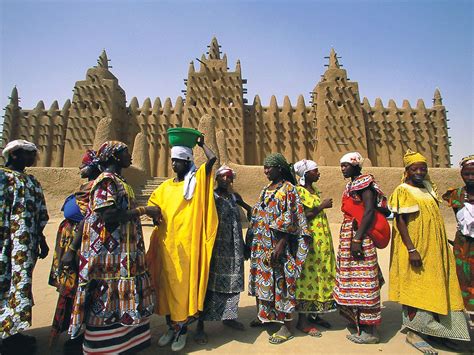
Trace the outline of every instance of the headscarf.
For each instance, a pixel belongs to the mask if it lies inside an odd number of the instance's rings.
[[[362,167],[364,159],[360,153],[356,152],[352,152],[345,154],[340,160],[340,164],[344,163],[348,163],[352,165],[353,166],[357,166]]]
[[[296,182],[291,170],[292,170],[290,165],[285,158],[281,153],[272,153],[274,154],[269,154],[264,160],[264,166],[273,167],[278,167],[282,169],[282,174],[285,180],[286,180],[293,184],[296,184]]]
[[[215,175],[217,179],[217,176],[226,175],[231,175],[234,180],[236,177],[236,172],[228,166],[226,165],[222,165],[221,167],[217,169]]]
[[[8,162],[10,155],[10,154],[19,149],[22,149],[28,151],[38,151],[38,149],[34,143],[22,139],[18,139],[10,142],[6,145],[2,152],[2,154],[5,160],[5,162]]]
[[[86,150],[85,154],[83,156],[81,166],[84,167],[88,166],[86,167],[98,168],[99,161],[96,151],[92,150]]]
[[[405,154],[403,158],[404,167],[407,168],[412,164],[421,162],[423,163],[427,163],[427,159],[421,154],[417,152],[415,152],[410,149],[408,149]]]
[[[403,172],[401,183],[405,183],[407,176],[407,174],[406,169],[410,166],[415,163],[423,163],[427,164],[427,160],[425,156],[424,156],[420,153],[413,151],[410,149],[408,149],[405,154],[403,158],[405,169],[404,174]],[[436,199],[439,200],[437,187],[432,181],[428,173],[425,177],[424,180],[424,184],[426,188],[427,184],[425,182],[428,182],[434,191]]]
[[[308,160],[304,159],[295,163],[293,167],[296,174],[299,177],[299,181],[298,181],[301,186],[305,186],[305,176],[306,172],[313,170],[318,168],[318,167],[317,163],[311,160]]]
[[[122,142],[118,141],[105,141],[100,147],[97,153],[98,160],[100,164],[104,164],[105,163],[112,157],[119,152],[123,150],[128,148],[126,144]]]
[[[184,146],[173,146],[171,149],[171,159],[178,159],[187,161],[191,162],[190,166],[188,171],[184,177],[184,182],[183,195],[186,200],[191,200],[193,196],[196,185],[196,180],[195,176],[197,169],[194,163],[194,158],[192,148]]]
[[[467,165],[474,164],[474,154],[465,157],[461,159],[460,164],[459,164],[461,169],[465,167]]]
[[[194,161],[194,158],[192,148],[191,148],[184,146],[173,146],[171,149],[171,158],[189,161]]]

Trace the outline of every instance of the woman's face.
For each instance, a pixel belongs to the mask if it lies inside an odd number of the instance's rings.
[[[230,174],[228,174],[218,175],[216,178],[217,184],[220,189],[228,190],[231,185],[232,185],[233,181],[233,176],[231,172]]]
[[[271,166],[264,166],[264,173],[269,181],[274,181],[278,180],[281,176],[281,171],[279,167]]]
[[[423,182],[428,172],[428,168],[426,163],[422,162],[416,162],[418,163],[413,163],[413,164],[406,168],[407,178],[407,179],[411,181],[416,185],[423,185]]]
[[[356,169],[356,167],[349,163],[342,163],[340,164],[342,175],[343,173],[344,178],[350,178],[356,175],[357,172],[358,174],[358,169]]]
[[[474,187],[474,164],[467,164],[469,165],[465,165],[461,170],[461,176],[464,182],[467,187]]]
[[[31,151],[23,149],[17,149],[17,150],[11,153],[11,159],[15,161],[23,162],[25,167],[29,167],[35,164],[37,156],[37,151]]]
[[[315,169],[308,171],[305,174],[305,179],[307,179],[310,183],[318,181],[320,177],[320,173],[318,169],[319,168],[315,168]]]
[[[122,168],[129,168],[132,163],[132,158],[128,148],[125,148],[115,155],[118,161],[119,166]]]

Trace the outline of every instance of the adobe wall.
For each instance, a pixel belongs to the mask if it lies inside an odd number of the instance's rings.
[[[334,205],[332,209],[326,210],[328,217],[330,223],[340,223],[342,216],[341,209],[341,198],[345,185],[347,181],[343,178],[339,167],[333,167],[323,166],[319,168],[321,175],[320,181],[316,184],[322,193],[323,198],[333,198]],[[237,172],[237,178],[234,183],[234,189],[242,195],[244,201],[252,205],[257,201],[261,190],[269,182],[263,173],[263,166],[248,166],[229,164]],[[389,196],[400,182],[404,168],[399,168],[368,167],[362,170],[365,173],[370,173],[374,175],[376,180],[384,193]],[[463,183],[460,177],[459,170],[454,168],[433,168],[428,170],[431,178],[437,186],[440,194],[444,193],[448,188],[460,186]],[[444,219],[446,223],[455,223],[454,214],[444,203],[441,208]]]
[[[48,211],[50,218],[60,218],[62,215],[61,208],[66,197],[75,192],[80,185],[86,181],[80,177],[78,168],[55,168],[33,167],[27,169],[28,172],[36,177],[41,184],[43,188],[46,200]],[[137,192],[137,188],[145,183],[147,176],[144,172],[132,167],[124,170],[124,177],[134,188]]]
[[[60,211],[65,197],[74,192],[82,181],[79,176],[78,168],[28,168],[29,172],[36,176],[42,185],[44,190],[48,208],[51,217],[61,217]],[[262,166],[248,166],[229,164],[237,173],[237,178],[234,183],[234,189],[241,194],[244,200],[251,205],[257,202],[261,190],[268,182],[264,174]],[[322,193],[324,198],[332,197],[334,201],[334,207],[327,212],[330,223],[339,223],[341,219],[341,197],[346,182],[343,178],[338,167],[320,167],[321,176],[318,186]],[[362,171],[373,174],[384,192],[389,195],[399,183],[404,168],[391,168],[369,167]],[[450,168],[434,168],[429,170],[430,176],[438,187],[440,194],[450,187],[460,186],[462,182],[458,169]],[[138,169],[132,167],[125,170],[125,178],[136,190],[145,183],[146,175]],[[443,203],[442,213],[446,223],[455,223],[454,216],[451,210]]]

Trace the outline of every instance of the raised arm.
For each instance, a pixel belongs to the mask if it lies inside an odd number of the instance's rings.
[[[197,140],[197,145],[201,147],[203,149],[207,159],[206,166],[206,175],[208,175],[211,173],[213,165],[214,165],[217,159],[216,155],[215,154],[204,142],[204,136],[200,136]]]

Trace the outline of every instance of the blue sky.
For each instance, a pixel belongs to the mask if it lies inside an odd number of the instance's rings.
[[[257,93],[265,106],[269,103],[271,95],[275,95],[280,105],[287,94],[294,106],[301,93],[309,105],[309,94],[323,74],[331,46],[335,48],[351,80],[358,82],[361,98],[367,97],[372,105],[378,96],[387,107],[390,98],[400,107],[406,98],[414,108],[418,99],[423,99],[427,107],[431,107],[434,88],[439,87],[448,113],[454,165],[462,156],[474,153],[473,76],[473,2],[456,0],[442,1],[392,1],[376,0],[355,1],[150,1],[44,1],[0,0],[0,106],[5,107],[14,84],[18,87],[22,108],[32,108],[42,99],[47,108],[57,99],[61,108],[66,99],[71,98],[75,81],[84,79],[87,69],[95,64],[102,49],[106,49],[115,73],[129,100],[136,95],[141,104],[146,97],[172,98],[173,103],[185,88],[183,80],[187,75],[189,62],[204,53],[212,37],[216,36],[229,60],[229,67],[233,70],[237,59],[241,59],[243,76],[248,80],[246,96],[251,103]]]

